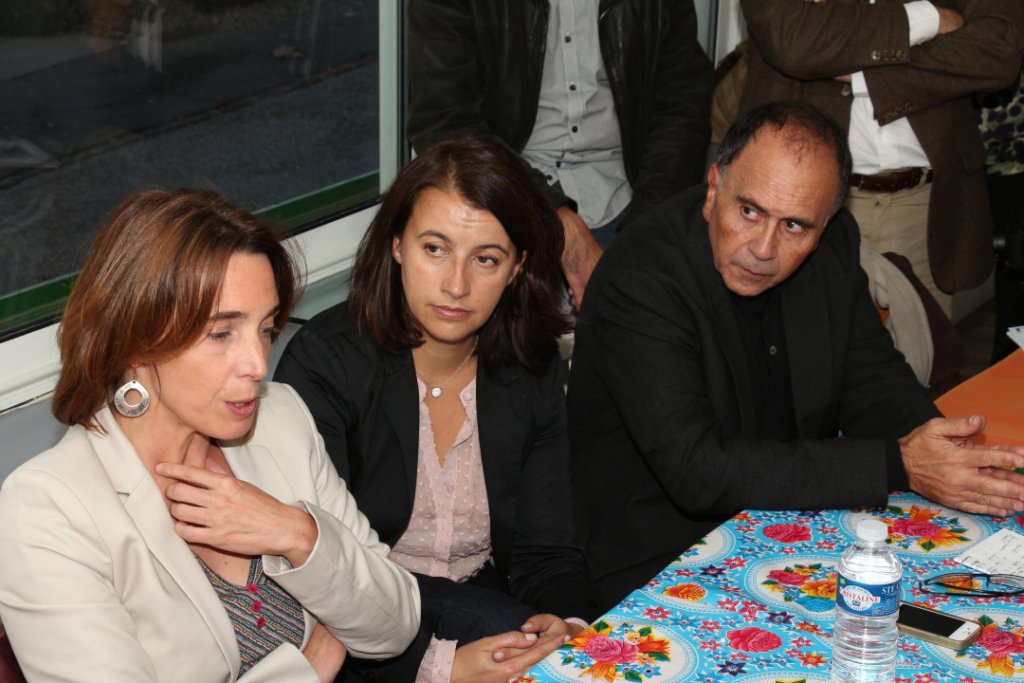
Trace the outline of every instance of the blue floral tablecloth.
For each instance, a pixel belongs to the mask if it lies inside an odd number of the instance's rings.
[[[735,516],[681,555],[646,586],[634,592],[594,624],[521,677],[520,683],[559,681],[689,681],[751,683],[825,683],[829,681],[836,564],[839,554],[852,542],[857,521],[868,516],[885,521],[904,568],[904,599],[978,620],[985,627],[977,643],[962,653],[900,636],[897,683],[964,683],[1024,680],[1024,597],[972,600],[920,594],[917,580],[962,568],[953,558],[1005,525],[1024,533],[1024,516],[1005,518],[975,516],[939,506],[912,494],[896,494],[887,508],[793,511],[747,511]]]

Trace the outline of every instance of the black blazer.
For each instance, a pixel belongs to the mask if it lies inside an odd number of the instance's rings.
[[[708,227],[701,214],[706,188],[698,185],[641,217],[644,229],[624,232],[603,256],[589,282],[577,332],[568,396],[568,412],[579,525],[593,578],[604,603],[616,601],[637,585],[621,585],[607,590],[602,579],[648,562],[646,579],[658,571],[657,561],[685,549],[729,516],[743,509],[797,509],[886,503],[888,487],[887,464],[900,468],[895,440],[938,413],[889,338],[867,293],[867,280],[859,265],[859,237],[856,224],[845,209],[828,225],[818,248],[779,289],[798,438],[788,442],[761,439],[757,432],[759,391],[753,384],[729,292],[713,264]]]
[[[557,356],[540,377],[516,365],[477,369],[477,419],[490,514],[493,561],[515,598],[543,612],[588,619],[596,616],[582,550],[575,538],[563,382]],[[413,508],[418,457],[419,399],[411,351],[395,354],[381,351],[369,336],[362,334],[344,302],[320,313],[303,326],[287,346],[274,377],[293,386],[307,404],[324,439],[327,451],[381,540],[392,547],[406,530]]]

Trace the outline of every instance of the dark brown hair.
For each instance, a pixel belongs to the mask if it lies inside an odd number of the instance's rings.
[[[502,295],[494,311],[479,333],[478,355],[482,364],[518,364],[537,374],[542,372],[557,349],[557,337],[572,327],[562,311],[561,256],[564,238],[559,218],[520,157],[496,137],[478,134],[448,138],[431,145],[399,172],[359,246],[347,301],[361,328],[367,331],[381,348],[395,353],[423,344],[423,330],[407,307],[401,280],[400,266],[392,257],[393,238],[403,233],[417,199],[427,187],[454,193],[472,207],[490,212],[502,225],[520,255],[527,254],[521,270]]]
[[[111,399],[113,390],[131,365],[156,363],[171,359],[190,347],[206,329],[231,256],[237,253],[266,255],[271,264],[281,308],[274,321],[279,330],[286,323],[297,296],[295,263],[269,224],[210,191],[190,189],[148,190],[131,195],[110,214],[95,241],[68,299],[58,334],[62,368],[52,401],[53,414],[64,424],[98,428],[92,417]]]

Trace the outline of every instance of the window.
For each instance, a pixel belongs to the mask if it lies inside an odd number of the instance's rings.
[[[399,11],[392,3],[369,0],[49,0],[0,6],[0,241],[0,410],[50,390],[57,363],[53,346],[53,324],[102,218],[125,196],[142,187],[183,185],[209,187],[273,220],[304,246],[311,282],[346,270],[370,212],[352,213],[373,204],[400,164],[402,147],[398,115]]]

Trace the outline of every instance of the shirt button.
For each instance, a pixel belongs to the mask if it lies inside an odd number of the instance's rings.
[[[852,91],[851,85],[847,83],[844,83],[841,89],[841,94],[845,97],[850,96]]]
[[[877,50],[875,50],[871,52],[870,56],[872,61],[879,61],[881,58],[881,53]]]
[[[575,125],[571,127],[571,132],[575,133],[578,132],[578,126],[575,126]]]
[[[564,42],[566,43],[570,43],[572,42],[572,38],[570,35],[566,35],[564,38]]]
[[[555,164],[557,168],[560,168],[562,164],[562,162],[557,160]]]
[[[576,91],[577,87],[576,84],[570,84],[569,86],[569,90],[572,91]]]
[[[773,356],[777,355],[777,347],[774,345],[770,345],[769,348],[769,354]]]
[[[550,174],[546,174],[546,179],[550,181],[551,180],[553,179],[553,176]]]

